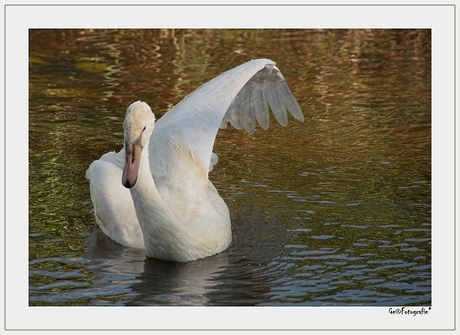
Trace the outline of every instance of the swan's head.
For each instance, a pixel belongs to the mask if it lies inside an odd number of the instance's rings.
[[[128,107],[123,125],[124,129],[125,150],[126,156],[122,176],[122,182],[125,187],[130,188],[136,184],[140,162],[142,150],[148,143],[154,128],[155,117],[147,103],[140,101],[138,101],[133,103]]]

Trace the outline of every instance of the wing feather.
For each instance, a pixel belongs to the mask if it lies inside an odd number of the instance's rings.
[[[274,115],[277,121],[284,127],[286,127],[288,122],[287,116],[286,109],[281,103],[276,93],[276,92],[275,88],[271,85],[269,85],[266,89],[266,93],[268,104]]]
[[[253,92],[251,96],[251,104],[255,112],[256,118],[260,126],[265,130],[267,130],[269,125],[270,118],[270,114],[268,112],[268,104],[267,100],[265,96],[261,90],[253,90]]]
[[[264,130],[268,129],[270,116],[269,112],[270,108],[276,119],[282,126],[287,126],[288,120],[286,109],[298,120],[302,122],[304,121],[302,110],[288,86],[284,78],[279,70],[273,62],[264,64],[266,66],[254,74],[242,88],[236,96],[225,114],[220,127],[225,129],[229,121],[236,129],[243,129],[243,127],[252,135],[255,130],[254,117]]]
[[[294,118],[302,122],[304,121],[304,117],[301,108],[291,91],[287,84],[283,84],[285,85],[277,85],[275,88],[277,96],[278,97],[281,104],[282,105],[287,108]]]

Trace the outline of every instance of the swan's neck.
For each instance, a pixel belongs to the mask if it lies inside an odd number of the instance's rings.
[[[189,232],[175,217],[170,209],[162,199],[157,189],[150,170],[149,159],[149,148],[148,144],[143,148],[141,158],[137,181],[135,185],[130,189],[139,223],[143,233],[146,252],[148,256],[165,260],[182,261],[189,260],[183,245],[181,245],[181,241],[186,241],[190,240]]]
[[[166,260],[184,262],[208,256],[211,254],[207,248],[209,247],[201,242],[200,235],[193,232],[176,219],[171,210],[161,197],[157,189],[151,173],[149,161],[149,149],[148,144],[143,148],[140,164],[138,176],[136,184],[131,189],[131,194],[136,212],[144,237],[144,243],[147,256]]]
[[[190,222],[179,222],[169,206],[165,202],[158,191],[150,169],[149,158],[149,148],[147,143],[142,152],[137,181],[135,185],[130,189],[137,216],[143,235],[146,254],[150,257],[173,261],[189,261],[213,255],[226,249],[231,241],[231,229],[227,210],[226,214],[227,220],[222,220],[220,212],[218,217],[205,213],[206,215],[197,216],[197,211],[191,210],[184,204],[183,208],[174,208],[178,211],[191,211],[182,216],[200,222],[201,228],[194,226],[189,230]]]

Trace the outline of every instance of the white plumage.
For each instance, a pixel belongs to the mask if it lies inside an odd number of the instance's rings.
[[[250,134],[254,133],[256,119],[263,129],[267,129],[269,124],[269,106],[280,125],[287,126],[287,109],[298,121],[303,121],[303,115],[300,107],[274,62],[266,59],[259,59],[250,61],[220,75],[199,87],[155,123],[150,107],[144,102],[137,101],[128,107],[124,123],[125,135],[125,145],[119,153],[109,152],[91,164],[85,175],[90,181],[90,188],[96,221],[103,231],[114,240],[124,245],[137,248],[145,248],[147,256],[172,261],[191,261],[218,253],[226,249],[231,243],[231,226],[228,208],[208,178],[208,173],[217,162],[217,156],[212,151],[216,135],[219,128],[225,128],[229,122],[237,129],[246,129]]]

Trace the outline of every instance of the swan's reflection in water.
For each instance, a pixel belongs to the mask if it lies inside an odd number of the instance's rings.
[[[110,304],[113,305],[113,299],[122,294],[122,305],[178,305],[183,306],[202,305],[255,305],[269,301],[271,282],[276,279],[277,263],[272,260],[278,256],[282,247],[285,231],[278,218],[274,217],[268,218],[265,210],[250,208],[244,212],[232,213],[233,242],[229,249],[219,254],[192,262],[178,263],[158,260],[146,257],[144,251],[125,247],[111,240],[103,234],[97,226],[93,228],[88,243],[88,249],[85,256],[93,262],[89,268],[95,275],[94,283],[102,286],[113,285],[113,297],[102,297],[98,304],[104,304],[105,299],[111,300]]]

